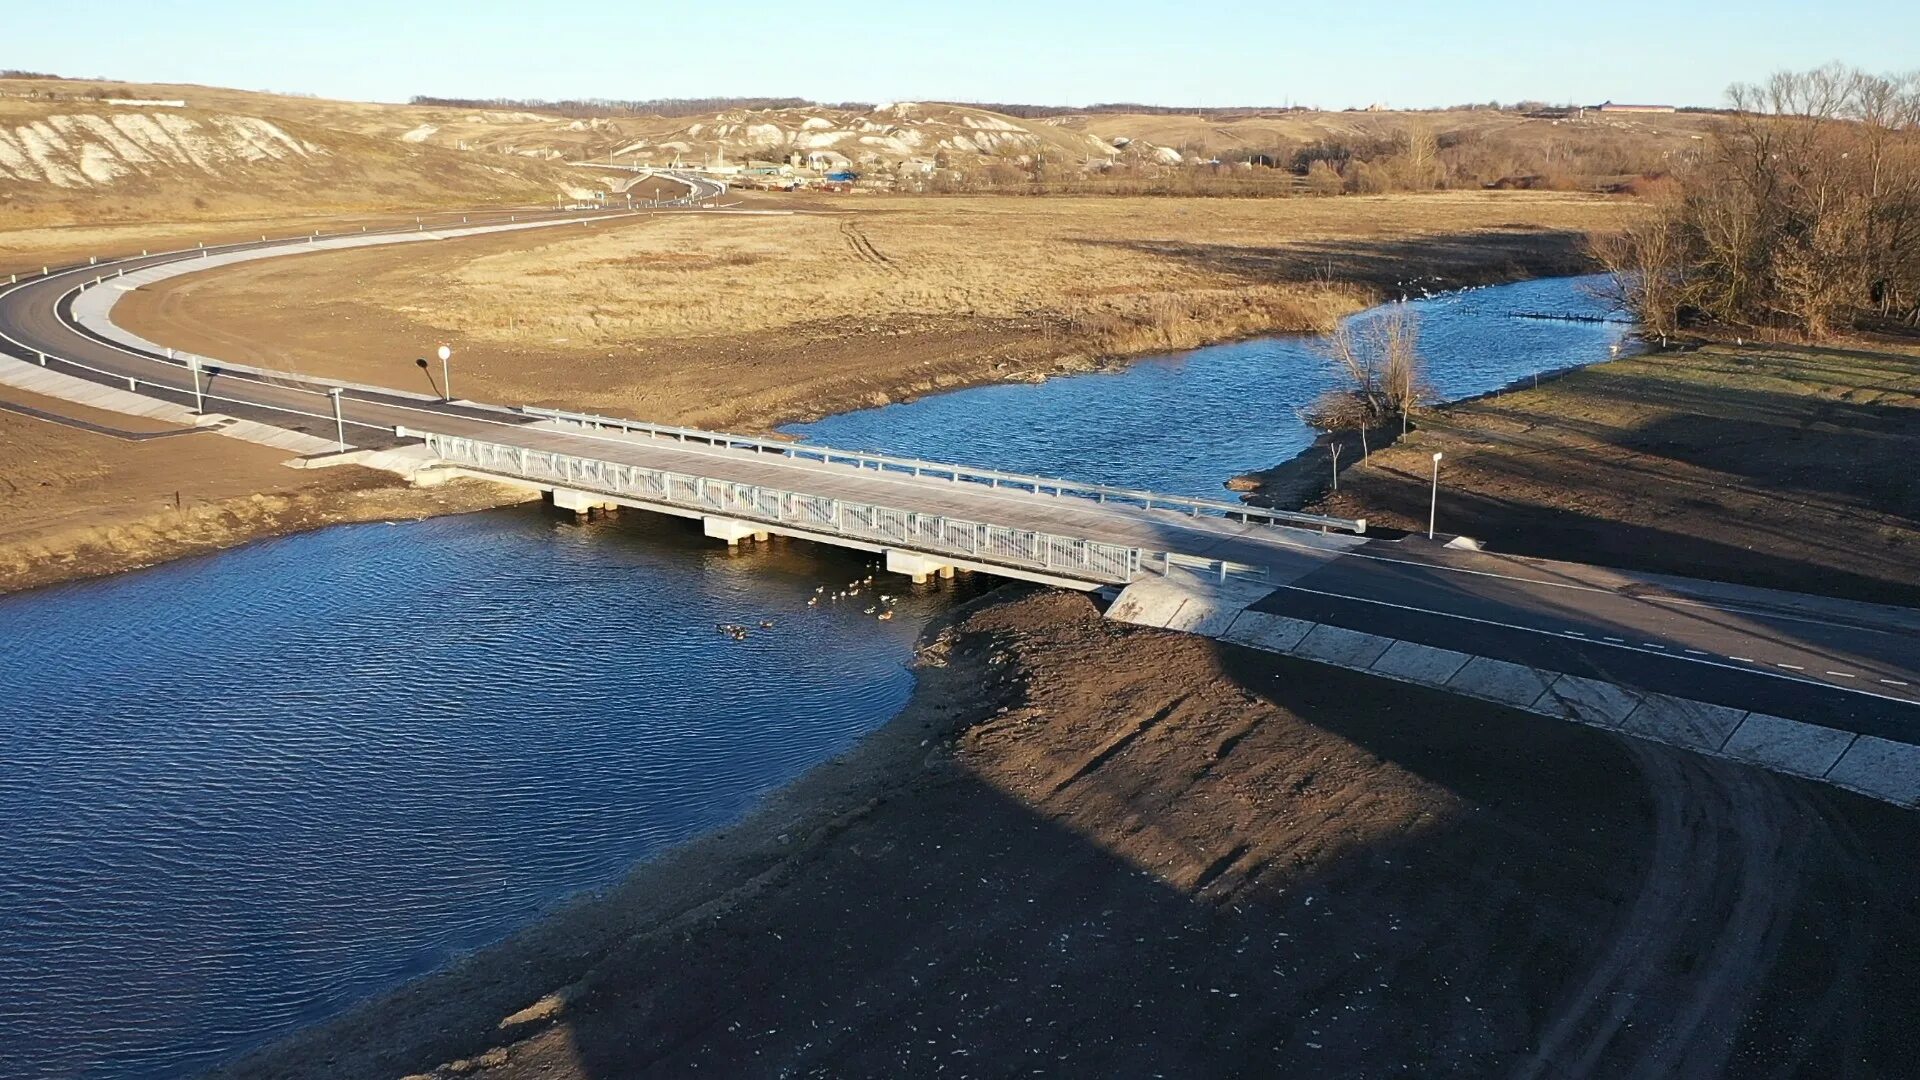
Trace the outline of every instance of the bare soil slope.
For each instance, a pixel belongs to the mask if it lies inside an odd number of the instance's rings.
[[[1748,1075],[1878,1075],[1901,1071],[1915,1031],[1916,837],[1910,813],[1767,774],[1341,671],[1102,620],[1081,596],[1042,594],[979,606],[926,649],[915,705],[846,760],[824,767],[738,830],[698,843],[507,945],[231,1071],[231,1076],[387,1076],[413,1071],[494,1077],[869,1075]]]

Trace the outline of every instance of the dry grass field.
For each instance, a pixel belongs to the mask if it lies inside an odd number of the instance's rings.
[[[1043,376],[1131,354],[1174,350],[1255,333],[1316,329],[1415,278],[1457,285],[1581,269],[1586,235],[1618,226],[1636,211],[1631,200],[1542,193],[1469,193],[1270,201],[983,197],[782,197],[757,204],[795,213],[663,216],[588,230],[477,239],[430,248],[331,253],[218,271],[131,295],[123,320],[170,344],[230,359],[426,389],[414,360],[442,338],[456,342],[461,396],[603,408],[655,419],[752,428],[955,385]]]
[[[1920,443],[1920,351],[1908,346],[1809,347],[1722,343],[1691,351],[1626,358],[1580,370],[1531,388],[1457,404],[1430,414],[1411,438],[1343,472],[1340,493],[1320,506],[1390,528],[1425,528],[1431,454],[1444,451],[1438,527],[1483,539],[1494,549],[1882,602],[1920,604],[1920,484],[1911,465]]]

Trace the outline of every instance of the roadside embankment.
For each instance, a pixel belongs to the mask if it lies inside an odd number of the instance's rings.
[[[1267,484],[1252,500],[1301,498],[1321,512],[1364,518],[1384,529],[1426,529],[1434,452],[1442,452],[1437,527],[1480,539],[1493,550],[1888,603],[1920,604],[1920,486],[1911,464],[1920,454],[1920,351],[1880,347],[1834,348],[1717,344],[1690,351],[1645,354],[1573,371],[1539,384],[1447,406],[1417,417],[1418,431],[1362,464],[1357,454],[1344,453],[1339,493],[1326,493],[1326,450],[1253,478]]]
[[[756,203],[799,212],[773,215],[669,215],[543,235],[467,238],[455,244],[326,253],[212,271],[131,292],[115,317],[147,338],[222,359],[429,392],[439,371],[415,365],[441,339],[455,344],[454,379],[462,396],[586,409],[729,430],[756,430],[973,384],[1022,381],[1263,333],[1318,330],[1384,296],[1428,288],[1586,271],[1586,236],[1619,227],[1638,211],[1633,201],[1594,196],[1510,192],[1288,200],[966,197],[841,200],[761,195]]]
[[[676,850],[605,894],[580,900],[515,938],[225,1071],[231,1077],[735,1075],[931,1075],[944,1067],[997,1075],[1037,1068],[1095,1074],[1343,1073],[1526,1074],[1569,1059],[1594,1062],[1594,1071],[1707,1075],[1767,1066],[1791,1073],[1846,1059],[1869,1073],[1897,1068],[1915,1012],[1917,841],[1908,813],[1828,789],[1455,697],[1187,636],[1110,623],[1082,596],[1009,588],[972,604],[924,637],[914,701],[890,726],[773,798],[743,824]]]
[[[526,493],[481,481],[465,481],[416,491],[394,476],[353,465],[300,471],[283,466],[289,454],[202,430],[100,410],[7,387],[0,388],[0,593],[122,571],[272,536],[339,523],[409,519],[488,508],[525,500]]]

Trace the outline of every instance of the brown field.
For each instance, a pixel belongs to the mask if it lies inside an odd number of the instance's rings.
[[[517,501],[506,489],[479,482],[463,482],[447,490],[414,492],[393,477],[354,466],[305,471],[283,467],[287,453],[206,432],[90,408],[0,386],[0,593],[71,579],[121,571],[282,533],[345,521],[408,519]]]
[[[670,215],[572,233],[482,238],[433,248],[330,253],[214,272],[133,294],[120,308],[124,322],[170,344],[222,358],[427,390],[415,360],[443,338],[457,345],[455,389],[464,397],[597,408],[655,420],[755,428],[941,388],[1086,368],[1111,357],[1178,349],[1255,333],[1319,329],[1416,275],[1461,284],[1583,269],[1586,234],[1618,226],[1636,211],[1632,201],[1591,196],[1509,192],[1269,201],[1084,198],[761,197],[754,205],[802,211],[778,216]]]
[[[1920,349],[1815,347],[1721,345],[1617,360],[1521,390],[1451,406],[1427,417],[1409,439],[1343,472],[1340,493],[1319,505],[1391,528],[1425,529],[1431,452],[1444,451],[1438,528],[1479,538],[1498,550],[1891,603],[1920,604],[1920,484],[1912,465],[1920,446]]]

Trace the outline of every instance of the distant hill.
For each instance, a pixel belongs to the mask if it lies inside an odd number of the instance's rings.
[[[418,119],[389,107],[194,87],[0,78],[0,214],[11,227],[316,211],[415,208],[515,201],[540,203],[602,187],[603,181],[587,172],[517,156],[472,154],[401,138]],[[500,122],[522,124],[530,118],[514,116]]]
[[[270,206],[400,207],[511,199],[538,201],[605,185],[605,175],[569,166],[591,161],[694,167],[794,162],[817,172],[852,167],[872,182],[898,183],[916,190],[1077,190],[1108,183],[1111,190],[1286,193],[1305,183],[1314,190],[1380,190],[1382,185],[1599,187],[1666,171],[1696,151],[1713,117],[1689,114],[1540,118],[1492,108],[1419,113],[1274,111],[1126,112],[1107,105],[1054,116],[1011,116],[976,105],[902,102],[874,106],[809,104],[793,99],[717,99],[646,102],[477,102],[422,98],[401,106],[197,86],[0,76],[0,208],[24,223],[140,218],[156,213],[239,213]],[[647,115],[632,111],[650,106],[680,114],[704,104],[746,101],[766,107],[733,105],[694,115]],[[1417,167],[1385,166],[1413,148]]]

